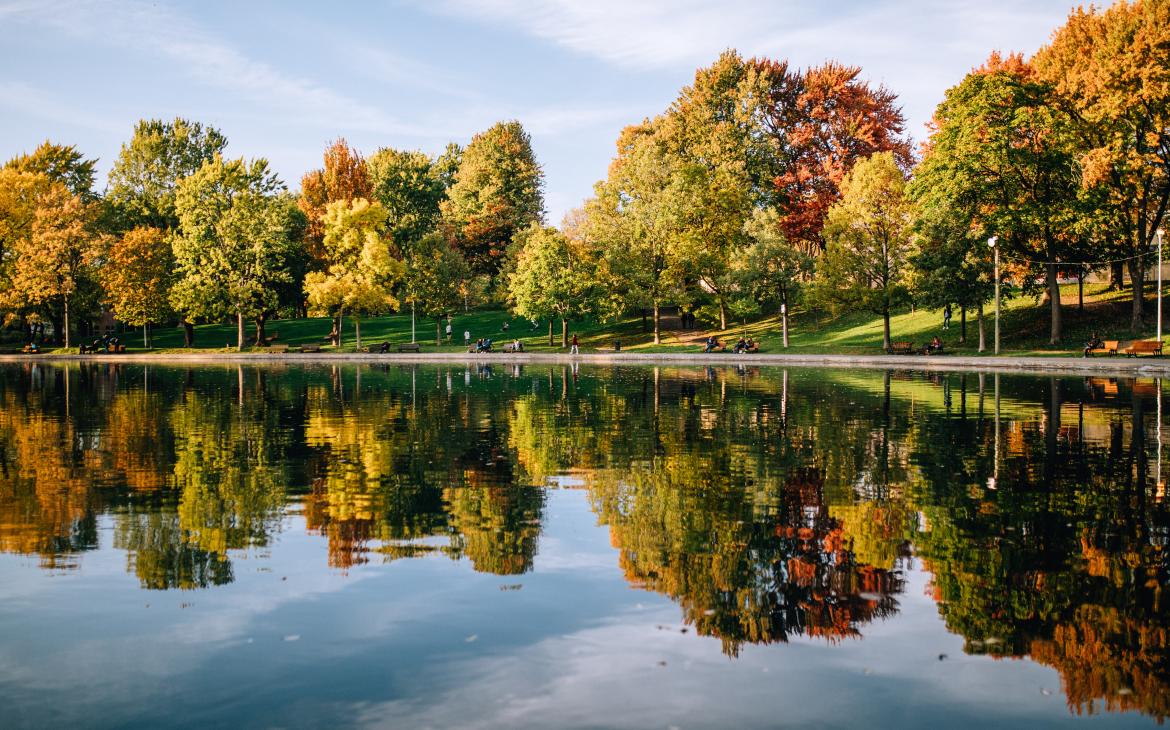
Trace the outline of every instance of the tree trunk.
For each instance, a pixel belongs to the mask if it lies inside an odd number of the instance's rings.
[[[786,286],[781,285],[781,304],[782,326],[782,341],[784,349],[789,347],[788,320],[787,293]]]
[[[888,310],[883,313],[883,350],[887,351],[891,348],[890,325],[890,315]]]
[[[656,299],[653,304],[653,326],[654,344],[660,344],[660,310],[658,301]]]
[[[640,310],[641,312],[642,330],[644,333],[648,331],[647,314],[645,307],[641,307]]]
[[[143,341],[145,350],[150,348],[149,339],[148,324],[143,324]]]
[[[725,302],[721,296],[719,300],[720,322],[720,326],[721,330],[726,330],[727,327],[726,322],[726,306]]]
[[[180,321],[184,329],[184,348],[190,348],[193,346],[195,339],[194,332],[194,328],[192,324],[184,318]]]
[[[255,346],[262,347],[267,345],[266,328],[267,315],[262,315],[255,318],[254,322],[255,326]]]
[[[340,315],[333,317],[332,324],[332,329],[330,335],[332,343],[335,347],[340,347],[341,343],[341,337],[342,317]]]
[[[1057,274],[1057,265],[1053,263],[1046,263],[1046,269],[1047,287],[1050,300],[1050,344],[1055,345],[1060,344],[1062,337],[1062,319],[1061,296]]]
[[[343,332],[344,316],[343,314],[339,314],[336,319],[336,346],[339,350],[343,345]]]
[[[441,346],[441,336],[442,317],[440,316],[436,322],[436,345],[437,347]]]
[[[1143,266],[1144,256],[1138,256],[1130,259],[1128,266],[1131,282],[1132,303],[1131,318],[1131,329],[1134,334],[1138,334],[1144,324],[1143,308],[1144,302],[1144,270]]]
[[[1111,262],[1110,269],[1110,277],[1109,290],[1119,290],[1123,288],[1123,262]]]
[[[963,306],[960,311],[961,317],[961,325],[959,343],[964,344],[966,343],[967,335],[967,314],[965,306]]]
[[[551,318],[548,322],[548,343],[551,348],[554,344],[553,321]]]
[[[561,337],[561,347],[563,348],[568,346],[567,333],[567,320],[563,319],[561,321],[562,326]]]
[[[354,317],[355,329],[356,351],[360,352],[362,347],[361,342],[360,321],[360,317],[355,315]]]
[[[64,310],[63,327],[64,345],[67,350],[70,346],[70,323],[69,296],[64,296]]]
[[[1082,267],[1078,272],[1078,310],[1083,313],[1084,309],[1084,277],[1085,273]]]
[[[986,349],[985,322],[984,318],[983,303],[980,301],[977,311],[978,333],[978,352],[984,352]]]
[[[237,310],[237,351],[242,351],[245,339],[244,316],[242,311]]]

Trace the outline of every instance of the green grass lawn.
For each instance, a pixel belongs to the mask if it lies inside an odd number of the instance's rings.
[[[1085,285],[1085,311],[1079,311],[1075,284],[1064,288],[1064,347],[1048,346],[1048,305],[1031,297],[1017,297],[1004,302],[1001,314],[1001,350],[1002,354],[1066,356],[1080,354],[1082,344],[1095,330],[1103,339],[1133,339],[1129,326],[1129,291],[1106,292],[1103,285]],[[703,339],[711,333],[730,346],[738,336],[750,336],[761,343],[761,352],[783,352],[779,316],[770,316],[753,321],[732,323],[725,330],[701,324],[694,330],[664,330],[661,345],[653,344],[651,333],[643,331],[640,316],[609,323],[586,322],[570,323],[570,332],[580,336],[583,351],[612,350],[615,339],[621,341],[623,350],[638,352],[700,352]],[[482,337],[492,338],[497,347],[519,338],[528,350],[539,352],[560,351],[560,322],[555,325],[554,345],[549,347],[547,322],[535,327],[528,321],[500,310],[475,310],[453,316],[453,340],[435,344],[436,320],[418,318],[415,332],[423,352],[463,352],[463,331],[469,331],[472,341]],[[790,319],[790,353],[881,354],[882,318],[869,313],[852,313],[833,318],[825,314],[797,311]],[[917,348],[938,334],[949,352],[977,355],[978,331],[974,312],[969,313],[966,343],[960,344],[960,312],[955,308],[949,331],[943,331],[941,310],[904,310],[891,319],[891,339],[912,341]],[[271,321],[267,328],[268,335],[277,335],[276,343],[293,346],[318,343],[324,351],[356,352],[354,320],[345,319],[343,347],[336,349],[324,340],[332,327],[328,317]],[[411,316],[407,313],[366,319],[361,323],[362,345],[411,342]],[[196,326],[196,349],[204,351],[234,351],[236,332],[234,323]],[[184,352],[182,328],[155,328],[153,340],[156,352]],[[128,331],[121,336],[130,351],[142,351],[141,332]],[[988,307],[985,322],[988,354],[992,346],[993,315]],[[1154,298],[1151,294],[1147,311],[1151,324],[1140,337],[1153,338]]]

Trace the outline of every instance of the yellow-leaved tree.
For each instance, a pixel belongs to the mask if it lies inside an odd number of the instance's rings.
[[[392,241],[386,234],[387,214],[381,204],[360,198],[349,201],[336,201],[329,204],[323,217],[324,227],[323,247],[328,265],[326,271],[312,272],[305,277],[305,290],[311,311],[340,319],[347,314],[354,317],[357,348],[361,348],[360,316],[382,314],[397,308],[398,301],[393,292],[395,284],[402,278],[405,268]],[[337,345],[341,345],[339,320]]]
[[[110,245],[100,277],[107,301],[118,320],[134,326],[143,327],[144,346],[151,347],[149,325],[166,317],[171,311],[169,300],[170,290],[174,280],[174,261],[170,241],[164,231],[158,228],[143,226],[131,230]]]

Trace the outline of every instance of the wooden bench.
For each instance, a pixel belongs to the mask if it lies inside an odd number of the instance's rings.
[[[508,343],[503,346],[503,352],[507,353],[524,352],[522,343],[518,348],[514,343]]]
[[[386,342],[370,345],[363,348],[363,352],[370,354],[385,354],[389,352],[390,348],[390,343]]]
[[[306,353],[319,353],[321,350],[321,346],[317,344],[306,344],[301,346],[301,352]]]
[[[1135,357],[1143,355],[1158,357],[1162,356],[1162,342],[1157,340],[1135,340],[1128,347],[1123,350],[1124,354],[1130,357]]]
[[[271,353],[282,354],[289,352],[289,348],[288,345],[272,345],[269,350]]]
[[[912,342],[906,341],[897,341],[891,343],[890,347],[887,349],[887,353],[893,355],[914,355],[914,350]]]
[[[1104,340],[1102,346],[1094,348],[1086,348],[1085,352],[1085,356],[1105,355],[1116,355],[1118,350],[1119,340]]]
[[[402,353],[408,352],[421,353],[421,347],[419,343],[415,342],[416,343],[404,343],[397,345],[397,352]]]

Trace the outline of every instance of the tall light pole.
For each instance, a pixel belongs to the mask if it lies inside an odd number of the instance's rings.
[[[1162,340],[1162,246],[1164,229],[1158,228],[1156,232],[1158,244],[1158,285],[1157,308],[1157,339],[1160,344]]]
[[[994,354],[998,355],[1000,352],[1000,287],[998,243],[998,236],[991,236],[988,240],[988,245],[992,248],[994,255],[995,306],[994,347]]]

